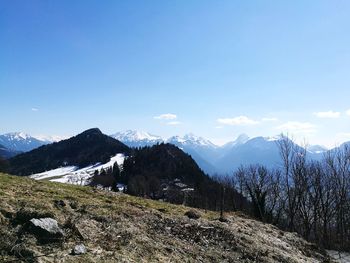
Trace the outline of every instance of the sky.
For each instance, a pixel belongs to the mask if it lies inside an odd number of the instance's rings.
[[[330,147],[350,139],[350,1],[344,0],[330,1],[237,1],[177,0],[171,1],[155,0],[149,1],[45,0],[41,1],[1,0],[0,8],[0,133],[20,131],[35,135],[55,135],[70,136],[92,127],[98,127],[107,134],[129,129],[141,130],[166,137],[191,133],[208,138],[219,145],[231,141],[243,132],[251,136],[273,136],[282,132],[287,133],[298,141],[305,140],[311,144],[322,144]]]

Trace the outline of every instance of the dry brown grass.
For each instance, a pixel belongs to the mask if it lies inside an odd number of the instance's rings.
[[[195,210],[202,215],[198,220],[192,220],[184,215],[190,208],[135,197],[119,193],[114,193],[97,190],[89,187],[83,187],[47,182],[40,182],[27,178],[23,178],[0,174],[0,262],[25,259],[23,262],[183,262],[327,262],[327,258],[322,255],[317,249],[292,233],[285,233],[270,225],[265,224],[234,214],[227,215],[228,223],[218,222],[218,213]],[[43,245],[38,243],[35,237],[22,230],[27,218],[33,216],[50,216],[56,219],[65,231],[65,239],[63,243],[55,243]],[[71,250],[78,243],[84,243],[88,250],[87,254],[80,256],[69,255]],[[65,206],[60,205],[60,199],[64,202]]]

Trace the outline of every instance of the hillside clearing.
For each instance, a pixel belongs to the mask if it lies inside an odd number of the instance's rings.
[[[1,262],[21,261],[26,262],[182,262],[331,262],[322,252],[293,233],[283,232],[273,226],[255,221],[237,213],[227,214],[228,223],[217,221],[218,213],[201,210],[194,210],[202,216],[197,220],[189,219],[185,214],[191,208],[139,198],[120,193],[107,192],[93,188],[62,184],[0,174],[0,257]],[[48,217],[57,220],[64,233],[64,239],[56,242],[40,243],[35,236],[25,229],[30,218],[43,218]],[[78,244],[85,244],[88,253],[81,255],[72,255],[71,250]]]

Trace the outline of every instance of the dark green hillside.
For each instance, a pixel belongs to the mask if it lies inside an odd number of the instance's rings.
[[[128,192],[133,195],[140,196],[145,196],[156,199],[162,199],[174,203],[185,203],[190,206],[215,210],[219,208],[222,189],[222,185],[217,182],[203,172],[192,158],[192,157],[175,146],[171,144],[160,144],[150,147],[146,147],[135,150],[132,156],[126,159],[124,163],[124,169],[122,173],[121,180],[128,185]],[[225,207],[230,210],[235,209],[234,200],[237,200],[237,192],[232,189],[227,189],[225,193],[226,202]]]
[[[209,180],[209,179],[190,156],[172,144],[160,144],[150,147],[146,147],[135,150],[135,151],[132,157],[127,159],[124,164],[124,170],[128,179],[136,175],[153,176],[159,179],[166,179],[170,180],[178,178],[184,183],[192,185],[198,185],[204,180]]]

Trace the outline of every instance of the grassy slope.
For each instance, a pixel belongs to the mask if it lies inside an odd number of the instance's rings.
[[[314,247],[291,233],[285,233],[270,225],[265,224],[234,214],[227,215],[229,222],[225,223],[218,222],[216,213],[197,210],[203,216],[198,220],[191,220],[183,215],[189,208],[134,197],[123,194],[100,191],[87,187],[83,187],[47,182],[39,182],[26,178],[17,177],[0,174],[0,250],[0,262],[20,259],[22,255],[25,259],[33,258],[32,262],[93,262],[277,262],[328,262]],[[50,216],[55,218],[66,232],[64,243],[40,245],[33,236],[27,233],[20,236],[21,226],[25,223],[22,216],[19,221],[20,208],[23,214],[29,215],[35,213],[39,216]],[[88,249],[88,253],[81,256],[71,256],[70,252],[74,245],[84,243]],[[63,200],[67,206],[63,207],[55,205],[55,200]],[[17,220],[19,225],[12,224]]]

